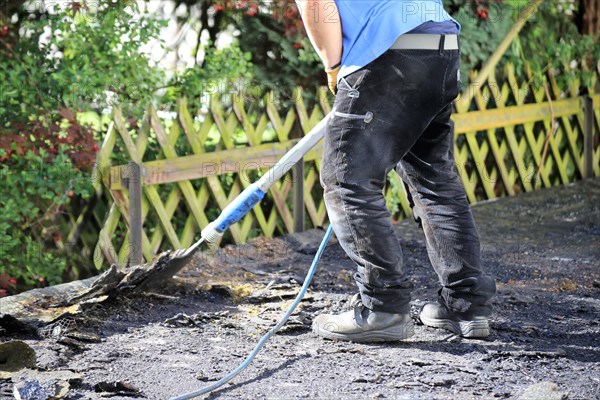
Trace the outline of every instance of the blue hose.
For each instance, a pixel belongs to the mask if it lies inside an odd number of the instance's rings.
[[[236,368],[217,382],[194,391],[177,397],[171,398],[171,400],[184,400],[194,398],[211,392],[223,386],[247,367],[252,361],[265,344],[287,321],[305,294],[310,284],[316,270],[316,268],[332,232],[331,224],[326,231],[325,235],[314,258],[311,266],[307,273],[305,280],[299,292],[294,301],[280,321],[264,335],[261,338],[247,358]]]

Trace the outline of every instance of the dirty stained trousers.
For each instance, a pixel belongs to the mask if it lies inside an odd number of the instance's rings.
[[[382,191],[389,171],[394,168],[410,191],[414,214],[424,230],[429,258],[441,282],[438,301],[455,311],[476,315],[490,315],[489,300],[495,292],[495,280],[482,272],[479,239],[465,192],[455,167],[453,154],[454,142],[451,119],[452,103],[459,93],[459,50],[389,50],[366,66],[340,80],[332,114],[326,130],[321,177],[329,218],[342,247],[358,267],[355,277],[363,303],[368,309],[396,313],[408,313],[413,284],[403,271],[402,251],[394,231]]]

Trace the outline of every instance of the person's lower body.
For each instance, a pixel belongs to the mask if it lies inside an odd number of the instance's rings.
[[[404,339],[411,330],[407,321],[413,284],[404,274],[401,247],[395,235],[383,193],[387,173],[395,168],[409,189],[414,205],[413,210],[425,233],[429,258],[440,279],[439,308],[448,314],[429,313],[431,325],[449,329],[452,324],[441,324],[442,317],[485,318],[492,312],[488,302],[495,292],[495,280],[482,273],[478,237],[464,189],[455,169],[453,154],[454,142],[451,121],[452,102],[458,94],[460,84],[458,80],[459,50],[389,50],[369,65],[341,80],[326,133],[321,177],[328,214],[338,240],[347,254],[358,265],[355,277],[361,300],[361,311],[337,316],[320,316],[315,319],[314,331],[323,336],[340,339],[327,333],[345,326],[355,333],[388,328],[368,325],[369,315],[380,313],[387,322],[395,320],[388,315],[396,315],[397,324],[406,324],[403,333],[396,335],[396,340]],[[344,319],[355,318],[349,326]],[[354,335],[352,340],[360,341],[360,335]],[[482,336],[483,331],[478,330],[477,335]]]

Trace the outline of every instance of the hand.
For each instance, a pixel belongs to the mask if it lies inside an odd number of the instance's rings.
[[[341,68],[340,63],[332,68],[329,68],[325,69],[326,75],[327,73],[328,86],[331,92],[335,95],[336,95],[337,87],[337,76]]]

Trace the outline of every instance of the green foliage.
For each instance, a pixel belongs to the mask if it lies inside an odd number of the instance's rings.
[[[577,8],[574,3],[569,8],[569,3],[543,2],[539,7],[532,21],[525,26],[519,36],[513,43],[510,60],[514,63],[520,73],[524,73],[525,63],[529,63],[535,73],[536,84],[541,84],[543,77],[543,72],[549,67],[560,73],[556,74],[559,85],[566,88],[575,83],[588,88],[592,87],[596,64],[600,58],[600,34],[593,36],[580,34],[574,20],[574,16]]]
[[[0,74],[3,78],[2,88],[3,96],[0,105],[0,129],[7,128],[17,122],[28,122],[30,115],[42,115],[51,120],[55,118],[60,107],[76,110],[100,110],[117,102],[136,111],[151,99],[157,87],[163,82],[164,74],[159,68],[151,65],[141,50],[151,39],[156,37],[164,23],[140,12],[135,2],[119,1],[108,4],[98,3],[96,9],[72,8],[62,9],[56,2],[41,19],[32,14],[12,25],[10,35],[0,40]]]
[[[318,87],[326,83],[321,63],[307,37],[294,1],[286,0],[275,2],[269,2],[260,0],[258,4],[257,12],[253,11],[252,4],[232,5],[226,12],[225,21],[233,25],[239,32],[237,38],[240,48],[245,52],[251,53],[254,66],[254,80],[257,84],[256,88],[263,87],[263,92],[272,91],[280,94],[282,98],[290,98],[296,86],[302,86],[307,93],[315,93]]]
[[[19,289],[61,282],[63,278],[86,269],[91,262],[69,247],[76,243],[66,243],[59,227],[69,215],[78,216],[92,193],[90,178],[103,125],[93,127],[82,125],[77,116],[78,111],[98,114],[115,104],[120,105],[130,124],[134,124],[165,80],[165,72],[149,61],[142,48],[158,36],[165,23],[141,12],[135,2],[120,0],[107,3],[50,2],[33,4],[23,1],[16,1],[0,11],[0,26],[7,24],[0,36],[0,166],[2,181],[0,192],[0,291],[8,289],[1,283],[15,280]]]
[[[543,73],[549,66],[559,72],[558,79],[560,85],[566,87],[577,81],[583,86],[591,87],[597,61],[600,57],[599,37],[580,35],[574,16],[584,10],[578,10],[579,4],[572,0],[566,0],[562,2],[546,1],[541,3],[534,14],[528,21],[512,44],[512,48],[502,59],[500,65],[506,62],[512,62],[521,76],[525,76],[525,63],[529,64],[535,72],[537,83],[541,85]],[[444,3],[450,13],[461,25],[461,74],[465,83],[468,78],[467,72],[478,69],[486,62],[525,8],[530,3],[519,0],[488,1],[483,0],[451,0]]]
[[[254,69],[251,61],[252,57],[251,53],[242,51],[235,41],[228,46],[220,49],[214,47],[210,44],[206,47],[203,65],[189,68],[178,74],[171,80],[166,93],[161,102],[172,108],[178,98],[183,96],[187,97],[190,110],[194,115],[196,110],[203,105],[207,105],[209,96],[232,92],[244,94],[252,81],[254,74]]]
[[[34,286],[60,283],[65,273],[74,266],[71,251],[67,248],[59,249],[64,243],[56,224],[56,219],[60,214],[69,210],[73,198],[88,200],[94,191],[89,177],[76,168],[66,153],[67,145],[59,145],[57,154],[53,156],[42,149],[38,151],[28,150],[23,154],[19,154],[17,146],[13,146],[11,156],[4,149],[0,149],[0,178],[2,182],[0,186],[0,256],[0,275],[16,278],[19,285]]]
[[[243,18],[238,26],[241,32],[239,39],[241,46],[251,51],[259,67],[256,72],[256,79],[288,86],[295,85],[297,78],[310,76],[317,72],[322,74],[322,68],[317,58],[308,56],[314,52],[307,39],[301,42],[295,37],[286,37],[283,24],[265,16]]]
[[[460,43],[461,51],[461,75],[463,83],[469,83],[469,71],[480,69],[496,49],[514,22],[516,9],[506,2],[475,2],[471,0],[452,0],[443,2],[447,10],[461,25]]]

